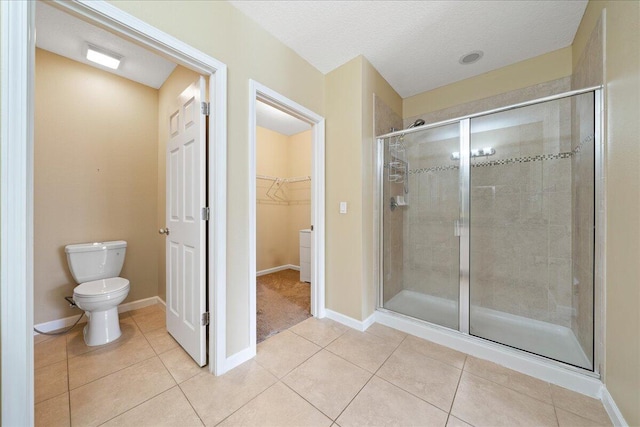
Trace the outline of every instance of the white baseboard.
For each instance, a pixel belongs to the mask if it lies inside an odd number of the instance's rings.
[[[236,367],[247,361],[248,361],[256,356],[255,350],[250,347],[245,349],[226,358],[224,365],[224,372],[227,372]]]
[[[376,314],[375,312],[365,320],[361,321],[342,314],[326,308],[325,313],[327,318],[331,319],[351,328],[360,331],[365,331],[369,326],[375,322],[376,318]]]
[[[619,427],[628,427],[628,423],[627,423],[618,407],[615,402],[613,398],[605,386],[603,386],[601,399],[608,415],[614,426]]]
[[[82,311],[78,309],[78,315],[50,321],[34,325],[34,327],[43,332],[49,332],[72,326],[77,321]],[[121,313],[130,311],[159,303],[165,305],[165,302],[157,296],[147,298],[122,304],[118,306],[118,312]],[[34,335],[38,335],[40,334],[34,331]]]
[[[284,265],[271,268],[263,270],[257,271],[256,276],[260,276],[273,273],[276,272],[285,270],[290,269],[298,271],[299,271],[301,267],[290,264],[286,264],[288,265]]]

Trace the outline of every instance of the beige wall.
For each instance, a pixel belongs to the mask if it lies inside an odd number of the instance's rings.
[[[378,134],[376,130],[375,99],[378,98],[391,109],[392,113],[402,117],[403,111],[402,99],[372,65],[362,56],[363,81],[362,100],[362,180],[363,184],[362,193],[362,202],[363,210],[362,215],[363,251],[363,280],[362,319],[365,319],[373,313],[376,307],[378,283],[378,255],[374,237],[378,231],[378,224],[374,222],[376,209],[374,197],[375,183],[376,151],[375,138]]]
[[[362,243],[362,185],[363,181],[362,130],[362,57],[358,57],[327,74],[325,94],[326,124],[326,229],[331,231],[326,234],[326,307],[330,309],[356,319],[362,319],[362,288],[363,284],[362,269],[364,258]],[[347,202],[348,210],[347,214],[339,214],[339,201]]]
[[[606,224],[607,230],[606,247],[606,277],[605,384],[629,425],[640,425],[640,262],[640,223],[638,219],[640,215],[640,120],[640,15],[640,3],[636,1],[591,1],[588,6],[575,38],[573,55],[576,66],[604,9],[606,9],[605,30],[605,65],[604,82],[606,87],[605,114]]]
[[[405,118],[440,110],[465,103],[532,86],[571,75],[572,54],[571,47],[567,47],[523,61],[483,74],[403,99],[403,113]]]
[[[181,66],[177,66],[158,91],[158,139],[157,162],[157,196],[158,204],[156,225],[157,229],[166,227],[166,147],[169,138],[168,127],[168,121],[171,105],[184,89],[199,78],[199,74]],[[156,243],[156,253],[158,269],[158,283],[157,294],[166,302],[166,237],[157,233],[154,239]]]
[[[288,222],[289,206],[285,202],[272,201],[266,193],[274,182],[260,179],[256,179],[256,270],[259,271],[293,263],[292,257],[289,249]],[[256,127],[256,175],[264,175],[282,178],[288,178],[288,136],[261,127]]]
[[[327,112],[326,137],[326,160],[327,166],[326,189],[326,217],[328,234],[326,244],[326,307],[362,321],[374,311],[376,302],[376,258],[374,244],[374,214],[373,185],[374,161],[374,94],[378,95],[395,113],[402,116],[402,100],[364,57],[359,56],[328,74],[326,79],[325,106]],[[338,211],[340,201],[348,202],[348,213],[340,215]]]
[[[158,94],[156,90],[39,49],[36,53],[34,219],[34,305],[35,324],[78,314],[78,310],[69,309],[62,296],[72,295],[75,283],[68,270],[64,246],[73,243],[122,239],[128,242],[125,264],[121,275],[131,280],[131,289],[127,301],[136,300],[157,295],[158,270],[155,245],[157,200],[157,110]]]
[[[309,229],[311,225],[311,181],[303,181],[296,183],[291,183],[288,185],[289,197],[290,202],[288,207],[289,211],[289,225],[288,238],[287,242],[293,265],[299,265],[299,230],[304,229]],[[296,177],[311,176],[312,156],[312,131],[310,130],[289,136],[289,152],[288,177]]]
[[[324,75],[250,19],[226,2],[142,1],[113,1],[114,5],[121,9],[225,63],[228,67],[227,103],[228,149],[227,165],[228,169],[227,248],[227,355],[233,355],[249,346],[249,271],[248,267],[249,228],[248,135],[248,79],[254,79],[320,115],[324,115]]]
[[[256,183],[257,208],[256,213],[256,267],[258,271],[290,264],[299,266],[299,230],[309,228],[311,219],[310,204],[310,181],[285,184],[279,195],[286,200],[274,200],[266,194],[274,181],[258,179]],[[261,127],[256,127],[256,174],[282,178],[291,178],[311,175],[311,130],[289,136]]]

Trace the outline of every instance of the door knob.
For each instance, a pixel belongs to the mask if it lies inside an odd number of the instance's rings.
[[[170,232],[169,228],[162,228],[158,230],[159,234],[163,234],[168,235],[170,234]]]

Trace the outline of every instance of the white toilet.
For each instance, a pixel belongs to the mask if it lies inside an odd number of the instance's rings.
[[[65,248],[68,263],[72,276],[79,285],[74,288],[73,299],[75,304],[87,314],[88,322],[84,329],[84,341],[89,346],[97,346],[111,342],[119,338],[121,334],[118,312],[118,305],[127,297],[130,287],[129,280],[119,277],[124,262],[127,243],[123,241],[113,241],[109,242],[87,243],[68,245]]]

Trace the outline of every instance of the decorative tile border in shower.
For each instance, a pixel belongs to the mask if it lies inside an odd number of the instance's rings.
[[[482,167],[503,165],[521,163],[525,163],[550,160],[567,159],[580,152],[587,143],[591,142],[595,139],[595,135],[591,134],[584,138],[572,151],[563,153],[539,155],[489,161],[483,162],[471,163],[471,167]],[[412,169],[408,171],[409,175],[450,170],[455,170],[459,169],[459,165],[450,165],[446,166],[440,166],[416,169]],[[388,167],[385,163],[384,168]]]
[[[541,161],[549,160],[564,159],[570,158],[574,154],[570,152],[564,152],[566,153],[551,154],[531,156],[507,159],[495,160],[484,162],[472,163],[470,167],[483,167],[490,166],[511,164],[520,163],[525,163]]]
[[[593,141],[595,138],[595,134],[591,134],[586,137],[572,150],[572,154],[576,154],[579,153],[586,144]]]
[[[425,168],[410,170],[408,172],[409,175],[416,174],[431,172],[443,171],[448,170],[458,170],[460,166],[456,165],[451,165],[447,166],[438,166],[429,168]]]

